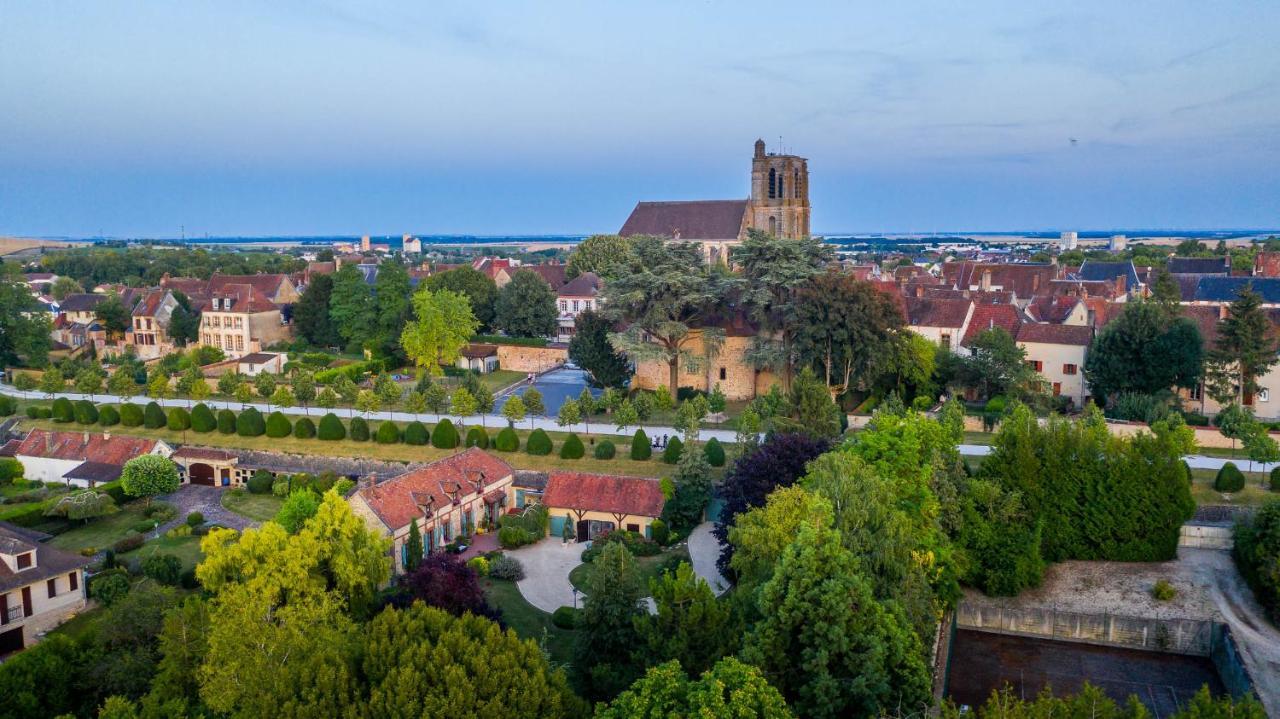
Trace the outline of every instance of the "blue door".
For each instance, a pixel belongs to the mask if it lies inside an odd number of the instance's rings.
[[[552,537],[563,537],[564,525],[567,517],[561,516],[552,516],[550,519],[550,533]]]

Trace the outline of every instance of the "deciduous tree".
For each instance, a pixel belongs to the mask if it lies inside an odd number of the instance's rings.
[[[586,272],[592,272],[603,278],[607,278],[614,273],[615,269],[625,265],[631,253],[630,241],[618,235],[592,235],[579,242],[574,248],[569,257],[566,268],[566,278],[573,279]]]
[[[510,335],[520,337],[547,337],[555,334],[557,317],[556,294],[541,276],[530,270],[518,270],[507,284],[499,290],[495,306],[495,326]]]
[[[407,356],[419,367],[424,368],[428,374],[439,375],[443,374],[442,366],[455,364],[461,351],[480,325],[472,312],[469,301],[462,295],[449,290],[433,291],[422,289],[413,295],[413,306],[416,319],[407,324],[401,336],[401,343]]]
[[[1138,301],[1126,304],[1119,317],[1107,324],[1094,339],[1087,355],[1084,370],[1087,380],[1095,396],[1108,397],[1127,392],[1151,395],[1177,387],[1191,388],[1198,384],[1203,366],[1202,345],[1199,329],[1191,319],[1180,317],[1170,317],[1156,302]]]
[[[494,319],[494,308],[498,291],[493,279],[469,266],[463,266],[432,275],[423,282],[421,287],[432,291],[447,290],[464,295],[469,302],[474,316],[482,328],[492,327]]]

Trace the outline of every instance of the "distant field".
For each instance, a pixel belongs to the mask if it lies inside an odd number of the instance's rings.
[[[58,248],[64,248],[72,246],[76,243],[48,240],[33,239],[9,237],[0,237],[0,255],[6,255],[43,247]]]

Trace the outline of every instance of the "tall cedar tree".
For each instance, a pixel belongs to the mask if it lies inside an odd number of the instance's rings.
[[[639,677],[642,669],[635,660],[634,653],[639,639],[635,627],[636,619],[646,615],[638,585],[636,559],[621,543],[614,542],[608,544],[594,562],[586,590],[586,597],[575,644],[574,663],[583,692],[591,701],[608,701]]]
[[[1128,302],[1118,318],[1108,323],[1095,337],[1087,355],[1084,369],[1086,378],[1095,395],[1109,398],[1124,392],[1151,395],[1177,387],[1192,388],[1199,382],[1203,363],[1202,341],[1198,327],[1190,318],[1170,317],[1155,301]]]
[[[311,344],[320,347],[335,347],[342,344],[342,340],[330,317],[330,305],[334,284],[334,276],[327,274],[313,276],[301,297],[293,309],[293,322],[296,333]]]
[[[425,280],[421,286],[432,291],[445,289],[462,294],[470,301],[473,314],[479,322],[482,329],[492,328],[494,320],[494,307],[497,297],[498,290],[493,279],[469,266],[463,266],[433,275]]]
[[[1208,355],[1209,393],[1221,404],[1233,401],[1243,405],[1246,396],[1252,397],[1260,391],[1258,380],[1277,362],[1276,340],[1271,324],[1261,306],[1262,298],[1247,285],[1239,293],[1228,309],[1227,317],[1219,323],[1216,343]]]
[[[804,474],[807,463],[827,451],[829,444],[828,440],[801,434],[779,434],[771,434],[768,439],[753,451],[739,458],[718,487],[717,494],[724,504],[713,532],[720,541],[721,549],[717,564],[722,573],[729,573],[733,547],[728,541],[728,531],[733,525],[737,516],[755,507],[763,506],[768,495],[777,488],[791,486]]]
[[[720,267],[709,268],[698,243],[670,242],[658,237],[637,237],[632,240],[633,253],[616,277],[604,285],[602,303],[607,317],[626,326],[624,331],[610,336],[611,342],[634,362],[659,361],[668,365],[667,387],[673,400],[677,396],[681,366],[690,371],[699,369],[722,344],[724,333],[721,328],[705,327],[695,334],[694,327],[710,316],[738,281],[722,272]],[[701,337],[702,353],[695,355],[695,337]]]
[[[372,292],[361,271],[354,265],[344,265],[334,276],[329,307],[330,319],[339,336],[350,346],[362,347],[376,335],[377,323],[371,320],[377,316]]]
[[[814,277],[819,275],[834,256],[833,247],[815,238],[781,239],[758,230],[749,230],[746,240],[731,249],[731,260],[745,281],[740,286],[738,298],[762,331],[758,333],[749,358],[758,369],[769,369],[782,377],[784,388],[789,388],[796,361],[795,334],[806,325],[798,316],[799,296]]]
[[[603,314],[593,311],[584,311],[575,318],[575,333],[570,341],[568,350],[569,358],[577,365],[586,371],[594,382],[600,386],[622,388],[630,377],[630,366],[625,356],[616,350],[609,340],[612,324]]]
[[[520,337],[546,337],[555,334],[557,317],[556,294],[541,276],[531,270],[523,269],[516,272],[508,283],[498,291],[495,307],[495,326],[509,335]]]

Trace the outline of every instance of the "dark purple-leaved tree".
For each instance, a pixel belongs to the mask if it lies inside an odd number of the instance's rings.
[[[766,498],[774,489],[792,485],[803,475],[808,462],[827,451],[829,444],[826,439],[818,439],[802,434],[774,434],[752,452],[738,459],[719,487],[717,494],[725,503],[713,532],[723,545],[718,563],[721,572],[730,577],[729,563],[733,552],[733,546],[727,541],[729,528],[733,525],[737,515],[757,506],[763,506]]]
[[[396,589],[387,602],[400,608],[406,608],[416,600],[438,608],[460,617],[466,612],[496,620],[500,619],[501,612],[488,604],[483,588],[475,571],[453,554],[435,553],[423,558],[417,568],[398,579]]]

